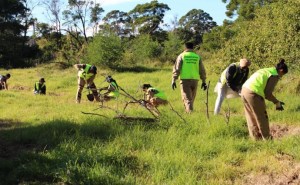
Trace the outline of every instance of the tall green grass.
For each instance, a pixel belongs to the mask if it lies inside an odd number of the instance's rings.
[[[101,108],[97,109],[99,104],[89,102],[85,97],[87,91],[83,92],[83,100],[81,104],[75,104],[75,96],[77,88],[76,69],[59,69],[53,64],[34,68],[10,70],[12,77],[9,81],[10,91],[0,91],[0,180],[1,184],[56,184],[60,183],[71,184],[179,184],[242,184],[246,175],[271,174],[279,174],[283,172],[282,155],[292,156],[293,162],[298,163],[300,159],[299,148],[299,135],[288,136],[272,141],[253,141],[249,139],[244,115],[242,102],[238,99],[224,100],[222,115],[212,116],[216,94],[212,92],[219,76],[208,69],[208,78],[211,82],[209,93],[209,108],[210,118],[208,122],[206,115],[206,93],[199,88],[195,104],[195,111],[191,115],[185,114],[178,87],[174,92],[171,88],[171,66],[155,69],[149,72],[124,72],[100,71],[96,80],[97,87],[107,86],[101,74],[112,74],[122,88],[137,98],[142,98],[142,93],[138,86],[144,83],[149,83],[158,88],[164,90],[175,110],[185,119],[186,123],[174,112],[167,106],[158,108],[162,114],[159,120],[155,122],[146,122],[141,119],[133,121],[114,119],[117,114],[113,110]],[[299,93],[296,89],[299,82],[296,74],[289,74],[279,82],[276,92],[277,97],[286,103],[285,110],[277,113],[273,104],[267,102],[269,116],[271,124],[296,126],[300,127],[299,116]],[[127,116],[143,118],[152,118],[148,111],[141,106],[132,104],[124,111]],[[46,78],[47,96],[33,96],[33,84],[41,77]],[[121,97],[116,101],[112,101],[104,104],[121,112],[126,102],[131,100],[125,97]],[[229,106],[230,116],[229,122],[225,115]],[[83,114],[82,112],[95,114]]]

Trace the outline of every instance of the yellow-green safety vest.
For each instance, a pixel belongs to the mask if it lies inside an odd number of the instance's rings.
[[[89,71],[92,65],[88,64],[86,64],[86,67],[82,70],[79,71],[79,76],[84,79],[87,80],[93,76],[95,74],[87,72]]]
[[[264,91],[268,80],[270,76],[274,76],[279,74],[278,73],[275,67],[271,67],[273,68],[267,68],[261,69],[256,72],[252,75],[250,77],[244,84],[243,87],[244,87],[259,95],[264,98],[265,98],[265,94]]]
[[[39,83],[40,82],[36,82],[35,84],[36,90],[40,91],[38,90],[40,90]],[[43,88],[45,85],[46,84],[42,84],[41,88]]]
[[[229,68],[228,66],[222,73],[221,76],[221,83],[224,85],[226,82],[226,73]],[[238,70],[237,69],[239,67],[239,63],[237,62],[238,63],[233,63],[236,65],[236,70],[234,76],[233,74],[233,79],[236,75]]]
[[[194,79],[198,80],[200,79],[199,70],[199,62],[201,58],[199,55],[193,52],[189,51],[190,52],[184,52],[182,58],[183,56],[183,61],[182,66],[180,72],[180,79]]]
[[[154,88],[150,87],[152,88],[147,89],[149,90],[153,90],[159,93],[154,94],[154,97],[157,97],[163,100],[167,100],[167,97],[164,92],[158,89]]]
[[[120,93],[119,94],[119,90],[117,84],[115,82],[111,82],[111,84],[115,89],[116,90],[111,92],[107,95],[113,97],[118,97]]]

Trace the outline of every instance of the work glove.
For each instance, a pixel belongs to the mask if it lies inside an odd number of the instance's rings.
[[[175,81],[172,81],[172,88],[174,91],[176,87],[177,89],[176,82]]]
[[[205,82],[202,82],[201,87],[202,90],[203,88],[204,92],[207,88],[207,86]]]
[[[284,102],[280,102],[280,101],[276,103],[276,110],[283,111],[284,110],[283,105],[285,105],[285,103]]]

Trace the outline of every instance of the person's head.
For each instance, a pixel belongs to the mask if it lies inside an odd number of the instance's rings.
[[[114,81],[115,80],[111,77],[113,76],[107,76],[105,80],[106,82],[110,83]]]
[[[188,42],[186,43],[185,44],[185,48],[187,49],[191,49],[191,51],[194,47],[193,43],[192,42]]]
[[[8,73],[6,75],[7,80],[8,79],[12,76]]]
[[[278,64],[277,62],[276,69],[277,71],[280,77],[281,77],[287,73],[288,73],[288,68],[286,64],[285,65],[285,60],[283,59],[280,59]]]
[[[251,66],[251,61],[245,58],[241,58],[243,59],[240,59],[240,63],[239,64],[241,69],[245,69],[249,68],[250,64]]]
[[[143,91],[145,91],[149,88],[152,87],[150,84],[143,84],[142,87]]]
[[[43,78],[42,78],[38,81],[41,83],[45,83],[45,79]]]
[[[92,65],[89,70],[90,73],[97,74],[97,67],[94,65]]]

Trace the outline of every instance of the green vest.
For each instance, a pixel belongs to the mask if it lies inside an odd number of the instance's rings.
[[[36,82],[35,85],[37,91],[41,90],[40,89],[39,82]],[[44,84],[40,87],[42,88],[46,85]]]
[[[153,90],[157,92],[158,93],[154,93],[154,97],[155,97],[159,98],[163,100],[167,100],[167,98],[165,94],[165,93],[158,89],[152,87],[147,90]]]
[[[111,92],[107,95],[113,97],[118,97],[120,93],[119,94],[119,90],[117,84],[115,82],[111,82],[111,84],[115,89],[116,90]]]
[[[79,76],[84,79],[87,80],[94,75],[93,73],[89,73],[89,68],[90,70],[91,66],[90,64],[86,64],[86,67],[82,70],[79,72]]]
[[[244,87],[250,90],[264,98],[265,98],[265,94],[264,91],[268,80],[270,76],[274,76],[279,74],[278,73],[275,67],[271,67],[273,68],[267,68],[261,69],[256,72],[252,75],[250,77],[244,84],[243,87]]]
[[[183,56],[182,68],[181,66],[180,75],[180,79],[193,79],[198,80],[200,79],[199,70],[199,66],[200,56],[193,52],[189,52],[184,52],[182,58]]]
[[[226,82],[226,73],[229,67],[228,67],[222,72],[221,77],[221,83],[224,85]],[[239,67],[239,63],[234,63],[236,66],[236,70],[234,76],[233,74],[233,79],[236,75],[238,70],[237,68]]]

